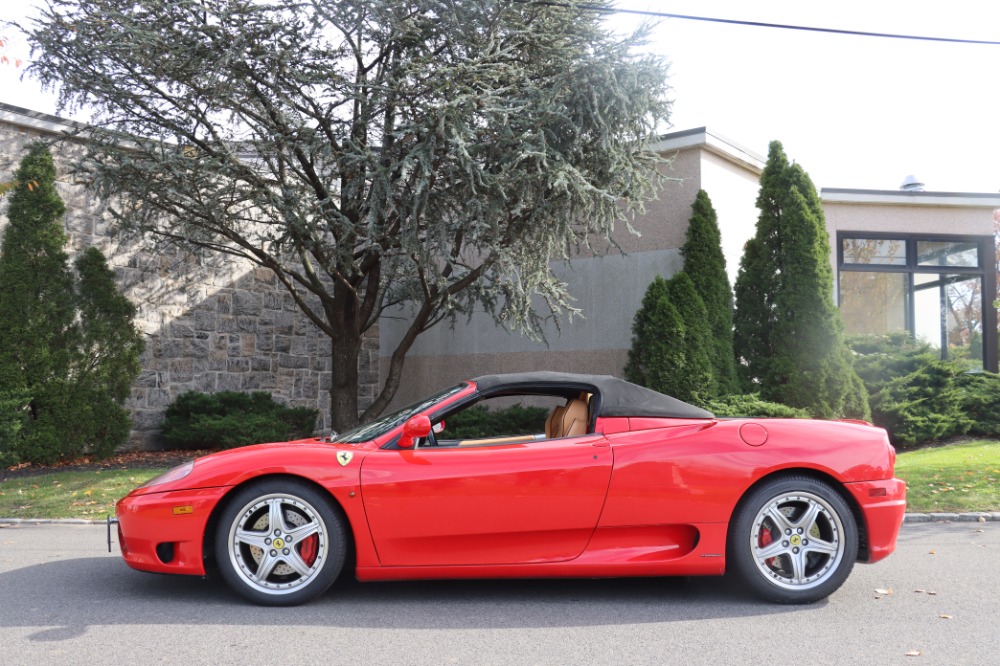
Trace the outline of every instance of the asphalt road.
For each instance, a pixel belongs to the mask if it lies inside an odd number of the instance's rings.
[[[714,664],[767,666],[829,664],[1000,664],[1000,523],[905,524],[896,554],[876,565],[857,566],[845,586],[828,600],[807,607],[785,607],[758,602],[727,578],[385,583],[375,584],[339,583],[322,599],[300,608],[272,609],[250,606],[233,596],[221,581],[145,574],[129,570],[116,554],[107,554],[104,527],[51,525],[0,528],[0,665],[50,666],[62,664],[397,664]]]

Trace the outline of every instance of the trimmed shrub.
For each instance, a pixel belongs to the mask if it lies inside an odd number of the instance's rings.
[[[966,372],[964,363],[941,360],[936,350],[904,333],[883,336],[859,336],[848,339],[848,343],[855,355],[855,368],[868,390],[874,423],[887,429],[894,444],[904,446],[966,434],[1000,436],[1000,375],[985,372],[975,373]]]
[[[929,363],[939,360],[939,354],[927,344],[916,340],[907,333],[894,333],[880,336],[872,335],[853,336],[847,339],[847,343],[854,355],[854,368],[870,394],[876,393],[894,379],[913,373]]]
[[[222,392],[214,394],[187,392],[178,397],[167,409],[162,429],[163,436],[171,446],[182,449],[227,449],[257,443],[283,441],[307,437],[313,433],[319,410],[301,407],[290,408],[275,402],[272,396],[265,392],[244,393],[234,392]]]
[[[624,372],[625,378],[629,381],[677,398],[681,400],[692,400],[684,373],[687,357],[684,326],[678,311],[671,302],[669,285],[661,276],[657,276],[648,287],[640,308],[634,316],[633,335]]]
[[[956,378],[961,372],[954,364],[934,359],[922,365],[915,371],[904,376],[893,379],[871,397],[872,418],[876,424],[887,429],[894,443],[909,445],[967,433],[972,427],[972,420],[962,411],[962,392],[956,385]]]
[[[709,316],[703,301],[690,277],[683,271],[674,275],[667,283],[668,294],[671,304],[675,307],[683,325],[684,365],[681,373],[674,382],[682,393],[674,396],[679,399],[700,404],[718,394],[718,384],[712,361],[712,331],[709,326]]]
[[[809,418],[810,414],[807,410],[790,407],[779,403],[769,402],[761,399],[759,394],[746,394],[724,396],[709,401],[704,404],[705,408],[720,417],[740,417],[744,416],[774,418]]]
[[[30,396],[26,391],[0,390],[0,468],[16,464],[18,460],[14,453],[14,444],[27,419],[27,408],[30,402]]]
[[[960,392],[961,410],[972,421],[967,434],[987,436],[995,436],[1000,435],[1000,375],[984,372],[982,373],[965,373],[956,377],[955,384]]]
[[[538,407],[527,407],[517,404],[507,408],[493,411],[481,405],[472,407],[445,419],[446,425],[444,436],[448,439],[475,439],[510,434],[509,435],[545,432],[545,423],[550,410]]]

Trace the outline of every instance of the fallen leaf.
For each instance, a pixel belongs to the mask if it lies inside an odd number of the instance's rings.
[[[882,595],[891,595],[895,592],[890,588],[880,588],[875,590],[876,593]]]
[[[913,591],[916,593],[924,593],[927,591],[923,589],[917,589]]]
[[[936,554],[935,551],[936,550],[931,550],[930,549],[929,554],[933,555]]]
[[[978,518],[978,522],[983,523],[987,522],[985,516],[979,516]],[[982,531],[981,529],[980,531]]]
[[[921,656],[922,652],[919,650],[911,650],[905,654],[905,656],[910,657],[916,657]]]
[[[942,619],[953,619],[953,616],[949,614],[942,614],[938,616]]]
[[[927,594],[932,596],[936,596],[938,593],[935,591],[928,591]]]

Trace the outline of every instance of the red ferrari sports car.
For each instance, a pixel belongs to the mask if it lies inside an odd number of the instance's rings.
[[[250,446],[208,455],[174,469],[134,490],[117,504],[118,540],[127,565],[143,571],[204,575],[211,560],[234,591],[261,605],[293,605],[324,593],[351,560],[358,580],[721,575],[730,567],[763,599],[806,604],[828,596],[844,582],[855,562],[877,562],[892,553],[905,511],[905,484],[894,476],[895,453],[884,431],[864,422],[750,418],[724,419],[670,397],[612,377],[534,372],[480,377],[445,390],[388,416],[334,437]],[[448,438],[447,420],[476,404],[510,405],[516,402],[552,406],[542,432],[505,432],[473,439]]]

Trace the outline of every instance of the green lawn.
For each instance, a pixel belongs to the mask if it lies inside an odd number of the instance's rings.
[[[114,515],[114,503],[140,484],[167,470],[163,469],[111,469],[94,471],[55,472],[33,476],[9,479],[0,483],[0,518],[78,518],[99,520],[110,514]]]
[[[1000,441],[975,440],[901,453],[897,459],[896,474],[907,482],[908,511],[918,513],[935,512],[1000,511]],[[87,472],[54,472],[33,476],[8,479],[0,483],[0,518],[79,518],[99,520],[114,512],[114,503],[138,485],[167,469],[109,469]]]
[[[974,440],[902,453],[897,458],[896,475],[907,482],[908,511],[917,513],[938,512],[951,512],[1000,511],[1000,441],[988,440]]]

